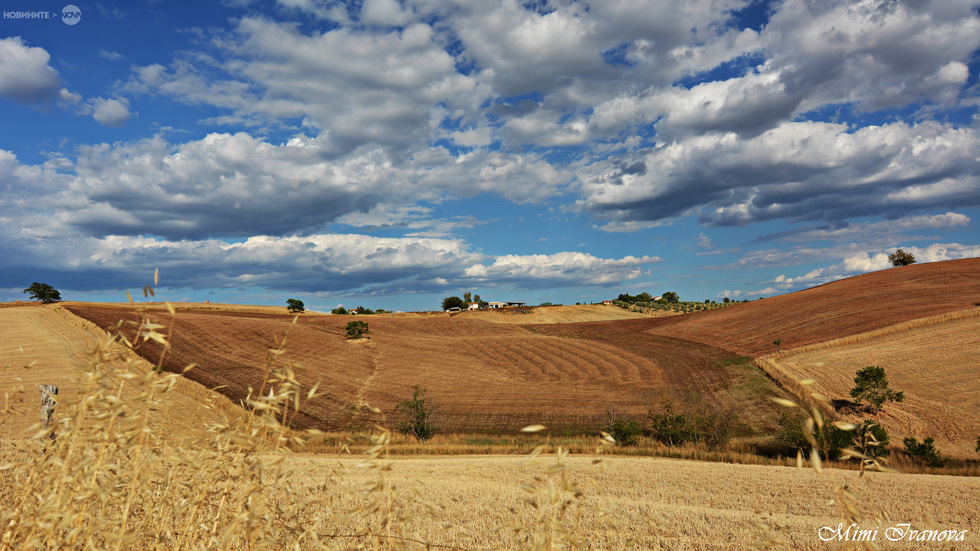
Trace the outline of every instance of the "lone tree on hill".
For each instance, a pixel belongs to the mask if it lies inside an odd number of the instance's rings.
[[[347,323],[346,329],[347,339],[353,340],[362,338],[365,334],[370,332],[369,327],[367,322],[359,321],[352,321]]]
[[[287,299],[287,307],[288,311],[292,313],[301,312],[305,311],[304,303],[300,300],[289,298],[291,299]]]
[[[867,402],[876,416],[883,408],[885,401],[903,402],[904,398],[904,392],[888,388],[889,384],[883,367],[875,366],[867,366],[856,373],[854,388],[850,392],[851,396],[856,399],[858,403]]]
[[[907,253],[899,248],[896,252],[888,256],[889,262],[895,267],[913,264],[917,261],[912,253]]]
[[[677,293],[673,292],[664,292],[661,298],[668,303],[679,303],[679,297]]]
[[[42,303],[47,304],[53,303],[61,300],[60,292],[49,285],[43,283],[33,282],[31,286],[23,291],[25,293],[30,293],[31,300],[40,300]]]

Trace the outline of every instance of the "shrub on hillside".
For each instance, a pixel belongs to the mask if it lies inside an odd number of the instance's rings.
[[[904,266],[914,264],[916,260],[913,254],[906,252],[899,248],[896,252],[888,256],[889,262],[894,266]]]
[[[856,444],[855,448],[868,457],[874,459],[881,457],[887,457],[890,453],[887,447],[889,443],[889,437],[887,431],[876,420],[870,419],[866,419],[856,430],[854,438]]]
[[[682,445],[687,442],[704,443],[710,446],[722,446],[730,440],[736,416],[733,409],[723,410],[707,402],[703,398],[693,394],[687,394],[678,407],[669,393],[661,393],[657,400],[657,405],[651,409],[648,415],[651,424],[650,433],[653,438],[670,446]]]
[[[851,396],[859,403],[866,402],[875,415],[882,410],[886,401],[900,402],[904,401],[904,393],[890,388],[884,368],[877,366],[867,366],[857,372],[854,380],[856,384],[850,392]]]
[[[369,328],[368,323],[361,321],[350,321],[346,327],[346,331],[347,339],[359,339],[369,332]]]
[[[903,440],[906,453],[913,458],[923,462],[929,466],[940,467],[945,463],[945,459],[939,451],[934,447],[934,439],[930,437],[925,438],[923,442],[919,443],[916,438],[908,437]]]
[[[427,391],[417,386],[413,386],[413,398],[396,404],[395,409],[396,415],[402,419],[395,427],[403,434],[410,435],[421,441],[429,440],[438,432],[438,428],[433,424],[431,418],[437,408],[427,395]]]
[[[797,411],[793,412],[784,412],[778,421],[780,428],[776,434],[776,441],[782,444],[791,450],[801,450],[807,456],[815,446],[822,459],[827,460],[838,460],[842,455],[842,450],[851,446],[853,442],[851,432],[839,428],[832,424],[825,424],[822,428],[814,427],[808,438],[808,430],[807,416],[803,412]]]
[[[615,419],[605,425],[604,431],[613,437],[617,445],[622,446],[632,446],[636,445],[640,436],[643,432],[641,425],[635,420],[625,419],[617,416]]]

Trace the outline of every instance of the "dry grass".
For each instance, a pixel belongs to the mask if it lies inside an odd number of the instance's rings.
[[[593,458],[572,455],[566,462],[568,478],[589,490],[583,504],[581,531],[585,548],[621,548],[631,539],[638,549],[744,549],[764,536],[750,521],[764,522],[785,542],[785,549],[837,549],[841,546],[819,541],[817,528],[841,523],[835,504],[828,504],[835,482],[858,495],[860,506],[870,515],[885,510],[894,522],[911,522],[924,527],[929,520],[945,528],[970,529],[968,541],[956,545],[956,549],[980,548],[980,535],[975,533],[975,505],[980,499],[980,479],[873,473],[825,470],[831,481],[809,469],[704,463],[646,458],[607,458],[599,468],[592,464]],[[469,549],[517,549],[539,512],[530,502],[542,503],[542,496],[525,492],[520,485],[538,475],[539,468],[523,465],[519,457],[423,457],[394,459],[388,480],[398,488],[412,487],[436,514],[430,517],[427,508],[419,504],[405,530],[419,539]],[[296,487],[323,484],[338,495],[338,507],[358,505],[359,492],[372,477],[355,469],[353,460],[336,459],[346,467],[324,473],[325,457],[297,456],[286,461],[285,471],[299,475]],[[613,523],[599,523],[599,510],[610,511]],[[594,479],[600,491],[588,483]]]
[[[929,436],[935,437],[937,448],[953,457],[976,458],[975,448],[980,428],[980,308],[954,314],[922,319],[883,330],[864,334],[801,349],[786,351],[767,359],[791,379],[816,378],[819,382],[815,389],[835,400],[850,400],[849,390],[854,386],[854,374],[867,365],[877,365],[885,368],[891,387],[905,391],[905,402],[888,404],[879,419],[889,432],[893,443],[900,443],[904,437],[911,436],[920,440]]]

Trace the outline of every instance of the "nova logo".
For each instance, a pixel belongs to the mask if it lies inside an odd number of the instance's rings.
[[[62,21],[68,25],[74,25],[80,22],[81,16],[80,9],[74,5],[67,5],[61,10]]]

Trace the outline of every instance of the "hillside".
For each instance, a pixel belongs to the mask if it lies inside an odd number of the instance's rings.
[[[885,367],[891,387],[905,392],[905,400],[900,404],[888,404],[879,419],[892,435],[892,443],[900,445],[902,437],[909,436],[922,440],[926,437],[935,437],[937,447],[945,453],[961,457],[976,457],[975,447],[980,425],[980,309],[962,312],[963,317],[943,316],[944,320],[918,327],[893,327],[893,332],[881,335],[861,335],[816,347],[812,350],[786,351],[773,358],[779,367],[798,379],[816,378],[814,389],[834,399],[846,401],[854,384],[854,374],[865,366],[874,365]],[[850,415],[851,420],[858,421],[862,417]]]
[[[784,354],[806,345],[899,325],[922,317],[974,308],[980,300],[980,258],[903,267],[867,274],[791,294],[699,313],[658,317],[633,313],[606,306],[547,307],[508,312],[429,313],[356,317],[306,314],[291,328],[283,361],[300,365],[297,378],[307,387],[319,382],[322,396],[305,405],[294,419],[295,426],[342,429],[378,421],[354,406],[372,404],[390,415],[395,404],[410,397],[413,386],[424,387],[440,408],[438,422],[449,431],[511,431],[530,423],[544,423],[556,429],[591,432],[603,424],[610,410],[642,420],[659,393],[692,394],[716,406],[737,409],[743,427],[772,428],[778,415],[766,398],[784,392],[738,355],[758,357],[775,351],[771,341],[782,338]],[[294,316],[246,309],[196,309],[189,305],[178,312],[172,350],[163,367],[176,372],[193,362],[198,366],[186,376],[239,402],[262,384],[264,360],[276,337],[289,327]],[[816,370],[799,361],[793,376],[827,379],[825,391],[835,399],[846,399],[846,385],[855,368],[829,354]],[[950,377],[933,377],[931,394],[916,396],[928,401],[956,393],[954,386],[971,375],[969,358],[954,367],[936,363],[939,349],[924,348],[934,353],[920,356],[924,370],[952,370]],[[106,328],[128,315],[124,308],[81,303],[68,306],[72,311]],[[903,435],[918,423],[931,428],[949,415],[928,418],[915,400],[909,400],[916,408],[904,414],[917,418],[896,426]],[[346,341],[345,324],[357,318],[370,323],[370,339]],[[910,387],[922,372],[910,371],[907,375]],[[863,350],[853,353],[855,365],[863,363]],[[169,315],[160,310],[158,321],[169,325]],[[151,346],[146,357],[157,357]]]
[[[680,315],[666,312],[659,312],[648,314],[637,313],[617,307],[605,305],[568,305],[566,306],[556,306],[469,311],[457,313],[453,315],[498,323],[527,324],[574,323],[646,318],[654,316]]]
[[[0,308],[0,394],[5,396],[5,412],[0,415],[0,437],[23,437],[27,429],[39,422],[40,397],[37,385],[50,383],[59,387],[58,399],[67,403],[76,399],[81,383],[81,369],[90,361],[90,352],[100,340],[83,326],[92,325],[64,311],[60,305],[40,306],[33,303],[23,303],[13,307]],[[219,420],[220,416],[206,406],[211,393],[185,380],[174,391],[164,413],[159,419],[162,423],[157,432],[165,438],[174,437],[179,439],[203,428],[206,422]],[[110,376],[113,386],[121,385],[122,397],[131,398],[143,391],[133,380]],[[127,362],[113,361],[108,366],[117,369],[124,369]],[[233,408],[226,400],[220,400],[222,407]]]
[[[438,422],[447,430],[512,431],[529,424],[544,423],[556,429],[591,431],[600,428],[610,409],[642,419],[659,391],[692,392],[721,407],[739,406],[746,426],[766,424],[772,409],[765,398],[779,390],[748,364],[725,362],[732,354],[717,347],[637,332],[629,323],[648,322],[655,318],[603,323],[626,325],[615,335],[601,324],[563,324],[559,327],[593,327],[595,331],[587,335],[550,335],[541,329],[441,314],[426,316],[302,316],[290,330],[283,361],[303,365],[296,376],[307,387],[319,381],[323,395],[304,406],[294,420],[296,426],[339,429],[370,421],[351,406],[367,403],[391,412],[395,404],[410,397],[415,384],[427,389],[440,408]],[[198,364],[187,376],[238,401],[262,385],[263,363],[274,336],[289,328],[293,316],[219,311],[178,312],[172,351],[163,365],[177,372],[190,363]],[[122,309],[95,305],[72,305],[70,310],[107,328],[127,313]],[[370,323],[370,339],[346,341],[345,325],[354,318]],[[160,313],[159,322],[168,323],[169,314]]]
[[[736,353],[754,357],[775,351],[772,342],[781,338],[783,348],[792,348],[880,328],[919,318],[980,306],[980,258],[912,265],[864,274],[793,293],[735,305],[727,308],[662,319],[650,331],[657,334],[714,345]]]

